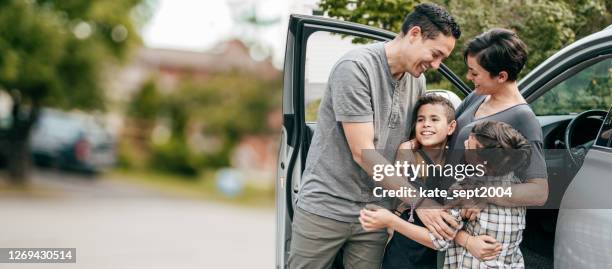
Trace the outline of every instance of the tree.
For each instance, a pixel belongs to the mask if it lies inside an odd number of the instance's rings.
[[[37,119],[40,108],[46,106],[63,108],[104,109],[104,97],[101,84],[101,75],[105,66],[125,59],[131,48],[139,44],[140,40],[135,30],[136,22],[130,13],[140,7],[135,14],[145,18],[142,14],[152,3],[139,0],[105,1],[65,0],[61,1],[45,0],[36,1],[8,0],[0,2],[0,89],[9,93],[13,103],[12,108],[11,123],[7,130],[1,130],[0,139],[6,144],[4,148],[11,155],[8,159],[9,177],[16,183],[24,183],[28,176],[29,158],[29,139],[31,127]]]
[[[221,145],[216,152],[208,153],[204,158],[204,165],[210,168],[229,166],[229,155],[241,138],[247,134],[251,135],[270,134],[277,130],[270,130],[268,123],[268,114],[280,107],[280,93],[281,83],[280,78],[266,80],[253,73],[234,71],[226,73],[217,73],[204,83],[187,79],[167,99],[166,110],[172,121],[172,132],[179,136],[185,136],[184,130],[190,122],[199,121],[203,124],[200,132],[207,136],[218,138]]]
[[[244,135],[269,135],[277,132],[269,127],[270,112],[279,111],[281,87],[280,75],[267,80],[250,71],[215,72],[206,78],[185,76],[175,88],[160,91],[153,79],[145,83],[129,104],[128,114],[133,122],[149,122],[145,125],[154,125],[163,130],[163,138],[155,139],[151,132],[153,128],[138,128],[147,145],[146,149],[148,157],[145,161],[150,168],[186,176],[196,176],[201,168],[211,169],[230,166],[230,154]],[[205,148],[193,149],[189,139],[200,135],[215,142]]]
[[[459,75],[465,74],[466,70],[462,54],[465,42],[486,30],[495,27],[501,27],[515,30],[528,47],[530,52],[528,61],[522,73],[526,74],[545,59],[563,47],[580,38],[602,29],[612,23],[612,17],[609,12],[612,5],[610,1],[600,0],[567,0],[563,1],[529,0],[516,1],[508,0],[466,0],[462,1],[440,0],[433,1],[449,10],[462,28],[462,37],[457,43],[454,53],[444,62]],[[319,7],[330,17],[374,26],[396,32],[400,31],[402,21],[405,15],[412,11],[415,5],[424,1],[408,0],[321,0]],[[442,79],[437,73],[429,72],[427,76],[428,82],[438,82]]]

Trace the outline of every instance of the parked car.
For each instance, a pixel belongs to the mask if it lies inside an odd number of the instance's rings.
[[[550,196],[544,209],[528,209],[526,230],[521,248],[525,251],[526,268],[565,268],[612,268],[612,194],[612,137],[612,26],[575,42],[553,55],[524,77],[519,83],[521,92],[536,114],[542,128],[549,180]],[[283,106],[284,120],[281,135],[276,186],[276,268],[286,268],[291,240],[291,226],[297,194],[311,138],[316,130],[313,113],[316,109],[318,97],[311,94],[324,94],[324,84],[331,66],[343,53],[356,46],[350,39],[380,41],[393,40],[395,33],[364,25],[315,16],[291,15],[289,22],[284,67]],[[466,95],[472,90],[446,66],[442,65],[438,71],[447,82],[454,87],[454,91]],[[450,91],[446,91],[449,96],[456,95]]]
[[[90,116],[77,114],[73,114],[50,109],[44,109],[41,114],[39,119],[32,131],[31,142],[31,150],[33,158],[35,164],[43,166],[53,166],[61,169],[93,173],[101,171],[112,166],[116,162],[115,143],[113,137],[97,122]]]

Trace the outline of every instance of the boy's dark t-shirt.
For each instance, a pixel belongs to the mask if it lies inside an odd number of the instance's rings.
[[[413,268],[436,269],[437,265],[437,251],[427,247],[397,232],[395,232],[386,247],[382,265],[382,269],[409,269]],[[410,213],[410,210],[405,210],[400,216],[404,221],[408,221]],[[414,221],[413,224],[424,227],[424,225],[415,213],[413,217]]]
[[[386,247],[381,269],[409,269],[414,268],[437,269],[437,251],[421,244],[395,231],[392,237]],[[429,177],[425,182],[421,182],[417,185],[427,189],[434,189],[439,186],[441,178],[435,177]],[[433,164],[433,162],[423,150],[416,151],[423,157],[427,164]],[[414,224],[425,228],[425,226],[419,218],[417,214],[413,213]],[[410,215],[410,210],[405,210],[399,217],[405,221],[409,221]]]

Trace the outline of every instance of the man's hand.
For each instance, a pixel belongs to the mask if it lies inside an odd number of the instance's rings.
[[[452,216],[442,209],[437,208],[427,209],[422,208],[415,210],[418,216],[423,223],[428,229],[436,238],[441,239],[451,240],[454,238],[455,232],[459,227],[459,224]]]
[[[500,243],[496,241],[493,237],[486,235],[481,235],[477,236],[470,236],[466,242],[465,248],[475,257],[480,260],[486,261],[494,259],[501,251],[502,247]]]

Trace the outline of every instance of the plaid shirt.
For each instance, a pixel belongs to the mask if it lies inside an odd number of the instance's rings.
[[[435,238],[431,233],[429,235],[436,249],[441,250],[446,250],[444,268],[525,268],[524,263],[523,256],[519,248],[522,238],[522,233],[525,228],[525,222],[526,207],[505,207],[492,204],[488,204],[480,213],[475,221],[467,222],[460,221],[460,229],[462,229],[472,236],[483,235],[488,235],[494,238],[498,242],[502,244],[502,249],[499,255],[495,259],[488,261],[482,261],[476,258],[466,249],[457,244],[452,240],[447,241]],[[516,183],[521,182],[515,177],[510,178],[505,176],[501,181],[503,186],[508,186],[512,183]],[[457,219],[460,219],[459,210],[455,208],[450,210],[450,214]]]

